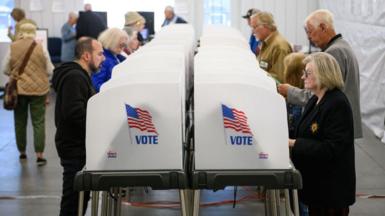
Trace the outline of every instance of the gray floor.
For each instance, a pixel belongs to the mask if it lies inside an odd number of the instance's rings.
[[[19,216],[23,215],[34,216],[58,215],[62,182],[61,177],[62,171],[54,145],[54,136],[55,130],[53,112],[54,114],[54,100],[51,96],[51,103],[47,106],[46,123],[46,146],[45,155],[49,163],[43,167],[37,167],[32,142],[32,133],[31,126],[28,127],[28,160],[21,163],[18,158],[18,153],[15,143],[13,125],[13,113],[0,108],[0,164],[1,168],[0,177],[0,216]],[[385,144],[382,143],[365,127],[364,139],[358,140],[356,148],[357,191],[358,195],[356,204],[351,207],[351,215],[360,216],[385,216],[385,199],[367,198],[363,195],[385,195]],[[202,203],[214,205],[201,208],[200,215],[237,215],[241,216],[256,215],[264,215],[264,208],[262,202],[252,198],[242,201],[233,209],[231,204],[220,204],[225,200],[231,200],[233,192],[231,187],[226,190],[217,192],[207,191],[202,192]],[[127,202],[123,202],[123,215],[180,215],[180,211],[173,203],[178,201],[178,191],[151,191],[144,193],[142,189],[136,189],[132,198],[133,203],[156,202],[157,208],[152,207],[134,206]],[[248,195],[255,195],[253,188],[245,187],[238,192],[238,198],[244,197]]]

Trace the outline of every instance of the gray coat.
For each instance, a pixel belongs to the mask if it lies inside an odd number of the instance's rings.
[[[341,35],[337,35],[330,41],[324,52],[328,53],[334,57],[337,61],[340,67],[345,85],[343,91],[347,97],[350,103],[353,112],[354,128],[354,138],[362,138],[362,127],[360,105],[360,90],[359,67],[358,62],[352,49],[348,43],[343,39]],[[311,96],[311,92],[307,90],[300,89],[295,87],[290,87],[288,90],[287,102],[300,105],[305,105]]]
[[[61,61],[64,62],[70,62],[74,60],[75,49],[76,41],[76,31],[74,27],[67,23],[65,23],[62,27],[61,31],[62,35],[62,39],[61,56]]]

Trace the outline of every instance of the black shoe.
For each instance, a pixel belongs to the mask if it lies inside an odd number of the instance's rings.
[[[40,166],[46,165],[47,161],[45,158],[37,158],[37,165]]]
[[[23,153],[24,154],[20,154],[19,159],[22,160],[23,160],[27,159],[27,155]]]

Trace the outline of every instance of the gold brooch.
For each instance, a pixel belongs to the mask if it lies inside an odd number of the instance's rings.
[[[312,133],[315,134],[318,130],[318,125],[315,121],[313,124],[312,122],[311,129]]]

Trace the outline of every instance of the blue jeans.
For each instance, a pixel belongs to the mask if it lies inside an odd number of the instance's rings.
[[[299,210],[300,216],[309,216],[308,206],[301,202],[299,202]]]

